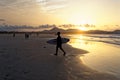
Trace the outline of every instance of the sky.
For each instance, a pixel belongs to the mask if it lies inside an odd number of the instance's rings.
[[[95,29],[107,29],[111,30],[116,29],[120,29],[120,0],[0,0],[0,24],[4,24],[2,23],[13,25],[27,25],[36,26],[44,24],[54,24],[58,25],[63,24],[73,24],[77,25],[90,24],[96,25]]]

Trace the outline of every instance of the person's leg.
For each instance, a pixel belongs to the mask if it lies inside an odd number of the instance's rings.
[[[66,53],[61,46],[60,49],[65,53],[63,54],[65,57]]]
[[[58,46],[56,46],[56,53],[53,55],[57,55],[58,53]]]

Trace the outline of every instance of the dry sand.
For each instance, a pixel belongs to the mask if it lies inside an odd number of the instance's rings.
[[[0,39],[0,80],[120,80],[115,77],[115,76],[105,73],[101,73],[97,71],[91,69],[84,65],[80,59],[80,56],[82,56],[85,54],[87,54],[87,51],[74,48],[67,44],[63,45],[64,49],[67,53],[67,55],[65,56],[61,55],[64,54],[60,51],[58,56],[54,56],[53,54],[55,53],[55,46],[53,45],[47,44],[46,41],[50,38],[36,37],[31,37],[28,39],[21,38],[22,36],[18,38],[17,37],[13,38],[14,37],[9,37]]]

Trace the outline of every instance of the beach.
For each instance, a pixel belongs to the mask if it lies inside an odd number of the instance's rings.
[[[90,51],[89,50],[85,50],[85,48],[79,48],[74,46],[72,41],[66,44],[63,44],[63,47],[67,54],[66,56],[63,56],[62,50],[61,52],[60,50],[58,56],[54,56],[56,46],[47,43],[45,42],[51,39],[56,38],[56,36],[52,34],[41,34],[37,35],[32,33],[28,39],[25,39],[24,34],[16,34],[15,38],[14,36],[13,38],[12,34],[0,34],[0,65],[1,63],[0,70],[0,80],[120,80],[118,77],[113,74],[102,71],[100,71],[95,68],[95,69],[89,65],[87,65],[86,59],[80,59],[84,56],[90,53]],[[71,39],[71,37],[69,36],[64,36],[67,37]],[[93,53],[99,53],[97,51]]]

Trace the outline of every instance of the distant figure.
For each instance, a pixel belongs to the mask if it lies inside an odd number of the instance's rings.
[[[36,33],[37,36],[39,36],[39,33]]]
[[[66,53],[63,49],[62,46],[62,40],[60,34],[60,32],[57,32],[58,37],[57,38],[57,42],[56,49],[56,53],[53,55],[57,55],[58,53],[58,48],[59,48],[65,53],[63,54],[65,57]]]
[[[25,39],[29,38],[29,34],[25,33]]]
[[[13,37],[15,37],[15,33],[13,33]]]

